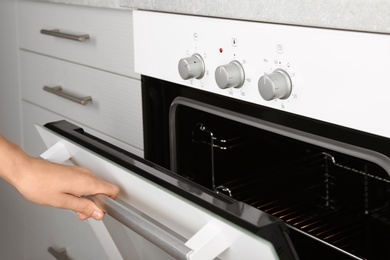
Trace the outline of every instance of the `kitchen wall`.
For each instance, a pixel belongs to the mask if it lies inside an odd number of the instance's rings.
[[[2,0],[0,3],[0,134],[6,137],[10,140],[18,144],[22,143],[21,142],[20,112],[19,99],[18,75],[17,62],[17,34],[16,11],[16,0]]]
[[[20,115],[17,54],[17,33],[16,10],[16,0],[1,0],[0,3],[0,134],[17,144],[21,144],[21,130]],[[25,228],[25,222],[23,216],[26,215],[24,211],[25,200],[22,197],[11,185],[0,179],[0,259],[12,260],[23,259],[24,252],[21,247],[23,243]]]

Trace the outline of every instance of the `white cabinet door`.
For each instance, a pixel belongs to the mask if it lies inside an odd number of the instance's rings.
[[[226,220],[198,205],[184,198],[135,172],[142,172],[170,183],[176,183],[180,188],[180,185],[189,185],[172,175],[166,174],[139,158],[126,155],[126,152],[116,150],[112,147],[99,143],[96,149],[101,149],[131,165],[131,170],[117,164],[98,154],[97,150],[93,151],[65,138],[45,127],[37,127],[47,147],[60,146],[67,155],[60,160],[72,159],[73,163],[86,167],[102,178],[119,186],[121,190],[119,198],[122,204],[108,199],[122,210],[107,208],[109,214],[120,221],[116,222],[108,217],[105,221],[106,225],[118,248],[124,258],[137,259],[172,259],[166,255],[158,252],[155,247],[144,242],[138,243],[126,238],[131,234],[120,222],[130,226],[126,221],[138,224],[138,221],[132,221],[129,216],[133,216],[135,211],[141,218],[150,219],[163,231],[164,235],[159,236],[154,240],[155,244],[163,244],[167,241],[173,241],[161,249],[168,252],[178,240],[182,241],[183,246],[190,251],[184,251],[186,255],[181,255],[183,259],[204,260],[218,258],[227,260],[246,259],[279,259],[271,243],[252,233]],[[156,230],[145,224],[144,230],[133,229],[143,237],[148,237],[148,230]],[[76,135],[89,139],[88,135],[84,135],[78,130]],[[48,154],[55,150],[49,149],[44,157],[49,158]],[[164,236],[169,238],[164,242]],[[153,254],[159,254],[158,258]],[[171,239],[173,235],[176,239]],[[142,245],[139,249],[137,245]]]

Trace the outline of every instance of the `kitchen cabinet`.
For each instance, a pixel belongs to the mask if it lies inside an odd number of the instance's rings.
[[[132,24],[132,11],[97,8],[92,8],[79,6],[63,5],[33,1],[20,1],[18,6],[19,40],[20,48],[65,60],[135,78],[140,78],[134,71],[133,57]],[[87,34],[89,39],[81,40],[67,39],[62,37],[71,36],[82,36]],[[58,34],[54,36],[42,33],[42,29],[49,33],[57,30]]]
[[[143,156],[143,146],[141,92],[140,76],[134,72],[133,63],[132,16],[131,11],[64,5],[23,0],[19,0],[17,9],[18,25],[21,99],[23,103],[49,111],[61,118],[65,118],[81,124],[105,139],[140,156]],[[31,155],[38,155],[42,151],[35,139],[29,136],[29,131],[35,132],[32,127],[33,121],[26,113],[22,111],[23,133],[23,146]],[[88,39],[84,41],[69,39],[69,35],[88,35]],[[74,99],[90,96],[92,100],[84,104],[77,104]],[[57,30],[66,35],[61,34],[49,35],[41,32],[44,30],[50,31]],[[53,92],[44,91],[44,86]]]
[[[21,95],[22,99],[29,103],[37,105],[71,120],[78,122],[101,133],[115,138],[120,141],[118,145],[126,149],[131,149],[140,156],[143,145],[142,141],[142,115],[140,98],[141,92],[139,80],[107,72],[49,57],[25,51],[20,51],[21,71]],[[60,86],[62,87],[60,94],[65,93],[80,97],[90,96],[92,100],[83,105],[69,100],[54,93],[48,92],[43,89],[44,86],[53,89]],[[32,138],[25,138],[26,143]],[[29,127],[32,122],[24,126]],[[28,117],[23,114],[27,121]]]
[[[17,88],[15,117],[20,120],[21,147],[30,155],[37,156],[44,152],[45,147],[35,128],[35,124],[44,124],[50,121],[65,119],[78,124],[100,138],[139,156],[143,157],[143,145],[140,77],[133,68],[132,25],[132,11],[75,6],[21,0],[14,2],[15,14],[16,36],[18,45],[15,49],[15,61],[20,64],[14,68],[19,77],[20,88]],[[49,246],[56,250],[65,249],[68,256],[72,259],[122,259],[103,224],[92,220],[80,221],[74,212],[35,205],[24,200],[20,195],[16,194],[23,207],[19,223],[21,232],[17,236],[18,245],[4,258],[11,259],[54,259],[48,251]],[[81,35],[89,35],[82,41],[71,39]],[[78,103],[79,98],[92,97],[83,104]],[[5,239],[12,231],[7,229],[7,233],[0,236]]]

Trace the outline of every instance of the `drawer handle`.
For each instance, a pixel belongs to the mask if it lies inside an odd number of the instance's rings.
[[[80,42],[83,42],[89,39],[90,38],[88,34],[78,35],[71,34],[60,32],[61,31],[57,29],[51,30],[41,29],[41,34],[53,36],[66,39],[72,40]]]
[[[75,102],[82,105],[86,105],[87,103],[92,101],[92,97],[91,96],[81,97],[77,97],[67,93],[63,92],[62,87],[60,86],[51,87],[47,86],[45,86],[44,85],[43,90],[59,96]]]
[[[49,247],[48,250],[49,253],[58,260],[70,260],[70,259],[67,254],[66,249],[59,249],[57,250],[52,247]]]

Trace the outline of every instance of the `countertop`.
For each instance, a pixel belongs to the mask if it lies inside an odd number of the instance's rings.
[[[108,8],[129,9],[139,9],[207,16],[266,22],[284,24],[289,24],[316,27],[341,29],[383,33],[390,34],[390,1],[382,0],[311,0],[235,0],[228,1],[224,0],[168,0],[170,1],[158,0],[36,0],[56,3],[91,6]]]

